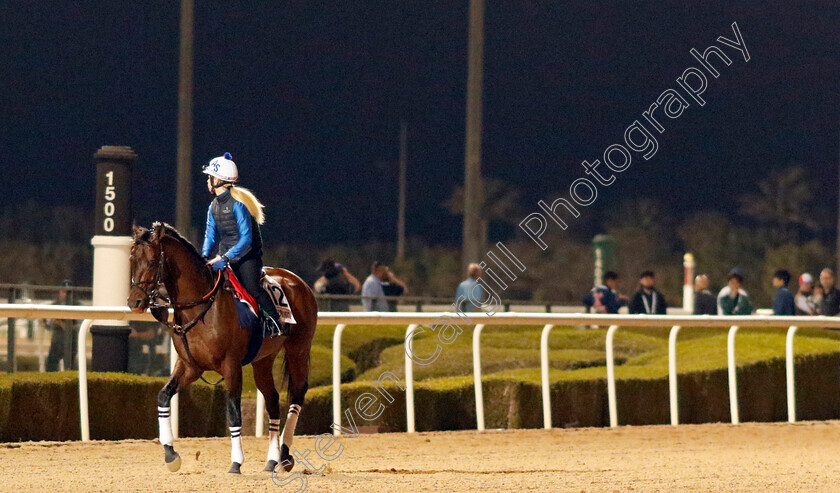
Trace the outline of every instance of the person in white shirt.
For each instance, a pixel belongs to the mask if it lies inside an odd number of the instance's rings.
[[[390,311],[388,303],[384,296],[399,296],[408,292],[406,284],[395,276],[388,266],[377,261],[373,263],[371,273],[366,279],[362,287],[362,303],[365,311]]]

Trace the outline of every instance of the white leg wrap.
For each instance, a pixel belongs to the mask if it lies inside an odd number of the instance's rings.
[[[273,461],[280,463],[280,450],[279,446],[280,428],[280,419],[269,419],[269,447],[266,461]]]
[[[241,444],[241,427],[230,427],[231,439],[231,462],[235,462],[240,464],[244,463],[244,455]]]
[[[295,430],[299,414],[302,408],[299,405],[293,404],[290,407],[282,434],[281,441],[286,446],[291,449],[294,437]]]
[[[160,407],[159,405],[158,410],[159,432],[159,440],[162,445],[172,445],[173,441],[170,418],[170,407]]]

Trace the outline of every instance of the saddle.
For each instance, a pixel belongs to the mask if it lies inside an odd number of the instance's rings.
[[[262,287],[267,293],[274,304],[280,316],[280,321],[290,324],[295,324],[297,323],[291,310],[291,307],[279,282],[269,276],[263,271],[260,280]],[[225,270],[226,279],[231,289],[229,289],[240,302],[247,306],[250,312],[256,316],[261,317],[261,311],[255,299],[249,294],[238,280],[229,265]]]
[[[266,336],[264,320],[265,315],[259,307],[256,301],[244,288],[228,266],[225,270],[226,280],[226,288],[238,299],[236,305],[240,326],[249,331],[248,346],[246,353],[241,363],[244,366],[251,363],[258,353],[263,341]],[[291,321],[288,323],[295,323],[281,285],[263,273],[261,283],[264,289],[268,292],[280,315],[282,321]],[[285,312],[281,309],[285,307]]]

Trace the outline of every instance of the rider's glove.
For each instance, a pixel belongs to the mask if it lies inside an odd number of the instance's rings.
[[[228,264],[226,257],[221,257],[223,258],[219,260],[212,264],[212,269],[214,272],[222,270],[226,268]]]

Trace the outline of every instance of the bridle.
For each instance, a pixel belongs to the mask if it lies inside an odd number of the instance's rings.
[[[197,367],[195,360],[191,353],[186,334],[201,321],[213,305],[222,277],[222,269],[218,273],[213,288],[201,298],[188,302],[177,302],[172,300],[167,296],[162,295],[160,291],[164,284],[162,280],[162,270],[165,260],[164,250],[160,246],[160,255],[156,261],[150,264],[150,268],[156,268],[157,272],[154,279],[135,281],[132,273],[130,286],[138,288],[146,297],[145,299],[153,316],[161,323],[166,326],[175,334],[181,337],[186,352],[191,364]],[[169,322],[168,308],[172,308],[177,312],[197,306],[202,304],[206,304],[200,314],[186,324],[181,325],[175,322]],[[200,377],[204,382],[213,385],[218,385],[223,379],[215,383],[208,382],[201,375]],[[142,287],[149,284],[153,285],[150,290]]]
[[[195,325],[206,313],[214,302],[216,293],[221,283],[222,271],[218,272],[213,288],[199,299],[188,302],[179,302],[171,300],[168,296],[161,295],[161,290],[164,286],[162,279],[162,268],[165,262],[165,255],[161,246],[158,260],[150,264],[150,268],[156,268],[156,274],[154,279],[150,279],[138,281],[133,281],[133,274],[130,286],[137,288],[146,296],[145,300],[151,310],[173,308],[177,310],[185,310],[203,304],[207,305],[202,313],[192,321],[182,326],[164,321],[161,322],[168,326],[177,334],[185,333]],[[143,288],[148,284],[154,285],[151,289]]]
[[[164,260],[164,255],[162,247],[158,260],[150,265],[150,268],[155,267],[157,271],[154,279],[150,279],[138,281],[134,281],[134,276],[132,272],[130,287],[139,289],[146,296],[145,300],[149,306],[150,310],[160,308],[169,308],[172,304],[170,299],[159,292],[163,286],[162,277],[162,267]],[[146,289],[143,286],[151,283],[153,286],[151,290]],[[157,303],[162,300],[165,303]]]

